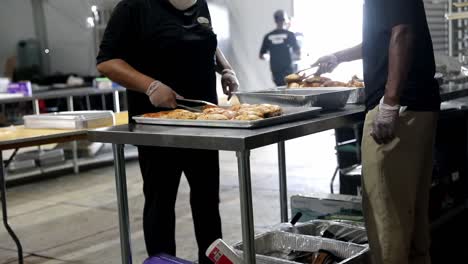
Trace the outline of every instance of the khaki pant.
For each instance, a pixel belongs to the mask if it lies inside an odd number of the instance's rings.
[[[385,145],[377,145],[370,135],[374,118],[378,112],[377,108],[367,113],[364,129],[362,147],[363,179],[363,205],[365,214],[370,246],[374,264],[410,264],[430,263],[429,249],[430,243],[428,211],[429,195],[432,174],[434,138],[438,114],[434,112],[402,112],[396,132],[397,137],[390,143]]]

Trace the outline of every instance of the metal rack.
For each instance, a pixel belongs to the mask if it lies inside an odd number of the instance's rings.
[[[458,57],[460,61],[465,63],[465,58],[468,54],[468,0],[447,0],[447,9],[445,17],[448,21],[448,56]]]

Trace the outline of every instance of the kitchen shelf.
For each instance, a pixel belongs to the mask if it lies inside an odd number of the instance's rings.
[[[63,172],[63,173],[73,171],[74,166],[72,160],[67,160],[66,162],[55,165],[44,167],[43,168],[39,167],[28,171],[15,173],[7,173],[6,178],[7,183],[13,183],[19,181],[23,181],[29,179],[33,179],[49,174]],[[114,159],[112,152],[107,152],[100,154],[93,157],[79,158],[78,161],[78,165],[80,169],[103,165],[112,162]],[[135,160],[138,156],[137,147],[127,146],[125,149],[125,156],[127,160]]]

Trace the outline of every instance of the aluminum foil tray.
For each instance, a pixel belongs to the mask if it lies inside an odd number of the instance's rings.
[[[321,87],[319,88],[309,88],[287,89],[279,88],[268,90],[252,92],[239,92],[235,93],[241,103],[256,104],[266,103],[275,104],[285,107],[320,107],[327,110],[343,109],[347,103],[352,91],[357,88],[337,87]]]
[[[349,242],[357,244],[367,244],[368,242],[367,232],[366,232],[365,228],[355,226],[343,223],[333,221],[319,220],[313,220],[311,221],[297,224],[293,227],[281,231],[299,234],[303,235],[312,236],[324,237],[345,242]]]
[[[316,116],[320,113],[321,109],[317,107],[303,108],[283,107],[283,115],[277,117],[273,117],[255,121],[240,121],[228,120],[224,121],[208,120],[177,120],[173,119],[151,118],[147,118],[140,116],[132,117],[136,122],[140,124],[161,125],[184,126],[206,127],[229,128],[237,128],[250,129],[275,125],[309,118]]]
[[[272,257],[272,252],[288,252],[294,250],[308,252],[316,252],[321,249],[329,251],[337,257],[345,260],[343,260],[337,264],[352,263],[367,263],[368,254],[368,247],[351,243],[347,243],[318,237],[309,236],[305,236],[279,231],[275,231],[273,232],[268,232],[257,236],[255,240],[255,244],[257,256],[257,263],[262,264],[296,264],[297,262],[276,257]],[[242,243],[234,244],[234,249],[242,256]]]
[[[23,116],[24,121],[24,125],[26,128],[41,129],[87,129],[111,126],[115,123],[114,119],[114,115],[112,111],[78,111],[74,112],[61,112],[48,114],[34,115]]]

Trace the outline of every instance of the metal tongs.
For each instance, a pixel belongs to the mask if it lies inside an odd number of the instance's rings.
[[[176,99],[177,105],[177,107],[194,112],[201,112],[208,107],[218,107],[218,106],[212,103],[206,101],[189,99]]]
[[[313,76],[316,77],[321,77],[319,76],[323,73],[321,71],[320,73],[320,68],[318,63],[316,63],[307,68],[296,72],[297,75],[302,76],[306,79],[309,77]],[[316,72],[312,74],[307,74],[307,70],[308,71],[314,68],[318,68]]]

